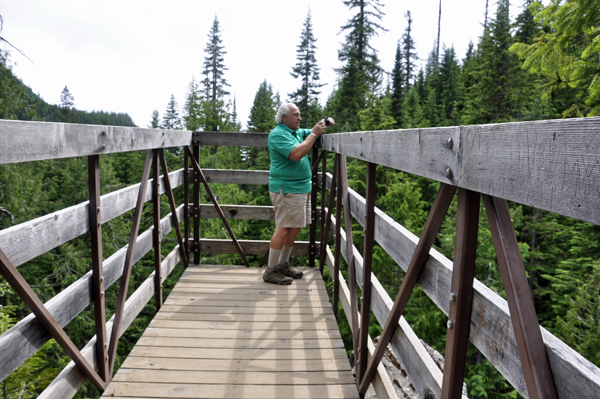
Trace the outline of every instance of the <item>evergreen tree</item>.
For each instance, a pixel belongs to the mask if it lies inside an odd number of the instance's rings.
[[[479,57],[473,71],[474,84],[468,90],[468,106],[463,119],[466,124],[479,124],[505,122],[514,120],[523,105],[524,99],[520,97],[516,83],[520,65],[518,59],[508,50],[513,40],[510,32],[511,28],[509,16],[509,0],[500,0],[497,7],[496,18],[490,22],[487,30],[485,31],[479,46]]]
[[[416,52],[415,44],[411,34],[412,30],[412,19],[410,11],[407,11],[405,16],[408,24],[402,37],[402,47],[404,59],[404,75],[405,83],[404,85],[406,93],[410,89],[411,85],[411,81],[414,77],[415,64],[418,59]]]
[[[204,120],[203,103],[203,99],[200,87],[200,83],[196,81],[193,75],[188,87],[187,96],[183,111],[183,117],[186,130],[193,131],[198,131],[202,127]]]
[[[74,98],[66,86],[65,86],[61,93],[60,98],[61,102],[60,109],[60,118],[61,122],[69,123],[73,123],[77,122],[77,116],[75,110]]]
[[[276,126],[275,118],[278,105],[271,86],[265,79],[259,86],[258,90],[255,95],[253,104],[250,113],[248,123],[248,132],[261,132],[268,133]]]
[[[150,128],[160,128],[160,121],[159,114],[158,110],[154,110],[152,114],[152,119],[151,117],[150,125],[147,126]]]
[[[231,120],[232,128],[231,130],[235,132],[241,132],[242,130],[242,125],[238,118],[236,102],[236,98],[234,95],[233,104],[233,110],[231,114]]]
[[[304,25],[304,29],[300,37],[300,43],[297,47],[297,63],[292,69],[291,75],[296,79],[300,78],[301,84],[299,88],[293,93],[289,94],[291,100],[300,110],[302,117],[301,127],[311,126],[320,119],[321,110],[318,104],[318,96],[321,92],[317,90],[324,85],[319,83],[319,68],[315,57],[316,41],[312,31],[312,17],[309,9]]]
[[[181,119],[180,121],[178,106],[174,96],[175,95],[171,95],[170,99],[163,117],[161,127],[165,129],[176,130],[181,130]]]
[[[224,73],[227,69],[224,63],[224,56],[226,53],[220,36],[221,30],[216,16],[208,36],[209,40],[205,49],[204,71],[205,79],[201,82],[204,89],[204,95],[205,101],[204,105],[205,125],[204,127],[206,131],[222,131],[227,130],[231,122],[229,111],[229,103],[226,102],[225,97],[230,93],[225,90],[229,85],[224,77]]]
[[[380,31],[386,30],[374,20],[381,20],[384,14],[380,9],[384,6],[377,0],[343,0],[344,4],[351,10],[356,9],[356,13],[340,31],[347,31],[346,40],[338,54],[338,58],[344,65],[337,70],[339,78],[337,90],[330,99],[330,110],[334,111],[338,118],[344,121],[340,129],[349,130],[358,128],[359,124],[357,113],[366,106],[367,92],[376,92],[381,82],[381,76],[382,72],[376,50],[370,45],[370,39]]]
[[[567,93],[564,106],[560,107],[564,117],[573,116],[595,116],[600,115],[600,33],[598,27],[600,23],[600,8],[595,0],[579,0],[563,1],[553,0],[545,9],[538,3],[534,3],[529,7],[537,22],[541,23],[543,30],[540,36],[531,44],[523,42],[514,45],[512,50],[524,59],[524,67],[534,72],[538,72],[548,80],[547,91],[550,96]]]
[[[396,49],[395,61],[392,73],[391,105],[391,115],[396,121],[396,128],[402,127],[403,111],[402,111],[405,95],[405,82],[402,58],[402,51],[399,43],[398,42]]]

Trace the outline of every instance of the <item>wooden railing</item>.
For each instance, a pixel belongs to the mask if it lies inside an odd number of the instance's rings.
[[[312,158],[324,162],[319,176],[314,162],[313,221],[321,220],[321,239],[317,240],[317,223],[311,223],[311,240],[298,246],[313,265],[320,252],[321,269],[326,263],[334,280],[333,306],[340,300],[353,330],[358,389],[363,394],[371,381],[379,397],[396,397],[379,359],[388,342],[394,347],[420,397],[450,398],[461,397],[467,337],[524,397],[592,398],[600,391],[600,370],[538,325],[524,274],[524,270],[506,207],[506,199],[600,225],[600,118],[390,131],[326,134]],[[33,122],[0,121],[0,164],[79,156],[89,157],[90,182],[96,181],[98,155],[149,149],[144,176],[150,176],[150,164],[156,158],[153,179],[100,197],[90,183],[90,201],[0,231],[2,273],[35,312],[0,336],[0,381],[11,373],[54,335],[73,360],[41,396],[45,397],[72,397],[88,377],[101,392],[110,380],[115,348],[102,343],[115,342],[153,295],[161,306],[160,284],[183,257],[198,264],[200,252],[262,254],[268,249],[268,241],[201,240],[198,225],[201,217],[239,218],[273,219],[271,207],[219,206],[200,204],[200,183],[267,184],[269,172],[201,170],[196,165],[200,145],[266,146],[266,134],[210,133]],[[92,253],[97,262],[92,271],[43,305],[18,277],[18,266],[82,234],[100,230],[102,224],[134,208],[140,212],[142,204],[170,191],[166,179],[157,175],[161,148],[191,146],[182,169],[169,174],[171,188],[184,185],[186,202],[165,218],[155,215],[155,226],[138,236],[134,226],[129,244],[103,262],[101,254]],[[97,334],[79,354],[72,351],[62,329],[91,303],[103,310],[103,291],[120,278],[126,287],[127,269],[177,226],[180,219],[185,221],[181,242],[161,263],[158,258],[155,272],[125,301],[122,294],[115,322],[97,317]],[[375,165],[379,164],[442,182],[441,188],[420,240],[374,206]],[[401,315],[416,283],[449,318],[445,374],[441,373]],[[484,199],[495,242],[508,302],[472,277],[480,196]],[[371,271],[371,250],[374,240],[407,272],[395,301],[390,298]],[[457,234],[454,263],[430,247],[456,190],[458,194]],[[346,155],[367,162],[367,198],[362,197],[347,186]],[[364,259],[346,236],[351,237],[351,215],[365,228]],[[367,333],[370,310],[384,328],[377,348],[373,347]],[[344,256],[349,267],[349,285],[339,272],[340,256]],[[333,175],[326,172],[327,152],[336,153]],[[325,241],[330,230],[335,240],[334,252],[318,243]],[[322,190],[320,211],[316,206],[316,189]],[[356,283],[362,291],[359,313]],[[341,209],[345,219],[341,230]],[[326,188],[332,193],[327,202]],[[98,237],[91,239],[98,246]]]

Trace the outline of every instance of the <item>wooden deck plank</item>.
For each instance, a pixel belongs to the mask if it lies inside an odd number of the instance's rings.
[[[132,369],[124,369],[113,381],[125,382],[166,383],[189,384],[241,384],[264,385],[320,385],[332,383],[337,384],[354,384],[354,379],[350,373],[334,371],[296,371],[292,373],[288,371],[254,371],[250,372],[238,371],[223,371],[219,372],[213,371],[202,373],[178,369],[174,370]]]
[[[305,275],[288,286],[278,286],[262,282],[263,269],[238,267],[200,267],[190,266],[186,271],[121,367],[103,396],[113,398],[223,398],[359,398],[351,368],[321,275],[316,268],[303,268]]]
[[[235,385],[219,384],[162,384],[154,383],[150,384],[133,382],[115,382],[111,383],[105,392],[104,396],[108,397],[187,398],[207,399],[212,398],[251,399],[279,398],[284,399],[294,398],[299,399],[342,398],[359,398],[355,384],[335,385],[249,385],[239,384]]]
[[[155,359],[166,358],[189,359],[213,359],[236,360],[276,360],[280,361],[289,360],[332,359],[342,359],[348,364],[348,360],[345,350],[337,348],[328,348],[293,350],[259,350],[238,348],[234,349],[188,348],[158,348],[148,347],[141,345],[136,345],[130,353],[129,357],[147,357]]]
[[[300,340],[309,339],[337,339],[342,338],[338,330],[305,330],[293,331],[271,330],[262,331],[244,330],[233,331],[229,330],[193,329],[149,328],[144,332],[143,336],[148,337],[167,337],[190,338],[200,338],[213,339],[217,338],[228,339],[284,339],[291,340],[296,339]]]
[[[240,372],[334,372],[338,373],[351,371],[351,367],[347,359],[340,358],[326,359],[297,359],[289,360],[269,359],[263,360],[231,359],[192,359],[133,357],[128,357],[122,366],[124,372],[130,369],[157,370],[157,371],[168,370],[193,372],[200,376],[199,371]]]

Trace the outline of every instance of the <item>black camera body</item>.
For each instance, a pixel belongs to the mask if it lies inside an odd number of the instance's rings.
[[[324,118],[324,122],[326,126],[329,126],[330,124],[328,117],[327,116]]]

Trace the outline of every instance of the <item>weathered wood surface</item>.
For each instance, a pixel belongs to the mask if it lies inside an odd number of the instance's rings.
[[[376,163],[450,184],[600,225],[600,117],[585,118],[436,128],[329,134],[323,136],[324,148],[329,151]]]
[[[5,120],[0,120],[0,164],[92,155],[131,151],[184,146],[191,144],[192,132],[188,131],[93,125]]]
[[[70,398],[74,396],[86,380],[85,376],[79,371],[74,362],[70,362],[44,391],[38,396],[43,399],[66,398]],[[120,336],[140,313],[153,296],[154,290],[154,278],[155,274],[153,271],[150,275],[130,297],[125,304],[123,321],[121,325]],[[164,282],[168,276],[181,260],[178,245],[165,258],[161,263],[161,282]],[[96,335],[85,346],[81,351],[87,361],[94,365],[97,365],[96,352],[94,349],[96,342]],[[107,323],[107,338],[110,339],[114,315]]]
[[[231,240],[227,239],[201,239],[200,244],[201,252],[210,253],[237,253],[237,250]],[[269,241],[263,240],[239,240],[241,246],[245,254],[252,255],[265,254],[269,246]],[[296,241],[291,255],[308,255],[310,243],[306,241]],[[317,251],[320,246],[317,242]]]
[[[249,170],[241,170],[211,169],[201,169],[208,183],[215,183],[238,184],[266,185],[269,181],[269,171]]]
[[[3,360],[0,364],[0,380],[3,380],[15,370],[49,340],[51,336],[39,323],[34,315],[30,314],[0,336],[0,356]],[[93,299],[92,292],[92,270],[50,300],[45,305],[51,314],[60,326],[64,327],[91,303]],[[127,249],[126,245],[103,262],[104,285],[106,289],[121,277]],[[134,258],[134,262],[139,261],[152,247],[152,235],[154,227],[150,228],[138,236]],[[165,237],[173,228],[171,213],[161,219],[161,239]],[[183,205],[178,208],[178,215],[181,216],[183,212]]]
[[[415,389],[422,398],[428,392],[433,392],[437,398],[441,397],[442,373],[437,366],[404,317],[401,317],[390,343],[394,349]],[[394,303],[374,274],[371,275],[371,310],[376,317],[380,325],[385,325]],[[363,275],[363,259],[356,247],[352,246],[353,250],[357,283],[362,289]],[[346,235],[342,228],[340,232],[342,256],[347,259]],[[332,215],[332,223],[331,232],[334,233],[336,221]]]
[[[220,205],[220,206],[226,219],[267,220],[274,220],[274,215],[273,206],[260,206],[238,205]],[[213,204],[201,204],[201,218],[220,218]]]
[[[311,301],[305,301],[307,291],[285,291],[306,279],[320,286],[319,290],[325,290],[318,268],[302,268],[305,274],[302,279],[294,281],[291,286],[278,286],[262,282],[262,268],[210,266],[189,266],[157,315],[146,330],[104,393],[103,397],[234,398],[359,398],[353,376],[334,317],[326,296],[311,297]],[[257,307],[255,302],[241,298],[235,303],[220,303],[220,313],[203,313],[205,306],[197,306],[208,300],[238,296],[239,289],[224,282],[220,291],[214,293],[215,281],[223,281],[223,277],[237,280],[251,291],[262,292],[276,303],[283,301],[298,303],[304,308],[327,309],[327,322],[322,318],[300,322],[291,322],[283,317],[283,310],[294,307]],[[197,299],[193,310],[207,319],[201,323],[185,320],[175,323],[179,311],[190,306],[177,301],[181,295]],[[261,322],[246,318],[246,313],[258,311],[265,316],[272,316],[274,309],[282,312],[279,317],[267,322]],[[191,283],[200,291],[196,294],[189,291]],[[180,291],[180,284],[186,284],[185,292]],[[229,316],[232,320],[224,321],[222,316]],[[206,283],[209,294],[201,287]]]
[[[198,145],[221,146],[234,146],[257,147],[266,147],[268,143],[268,133],[249,133],[227,132],[195,132],[193,136],[193,143]]]
[[[374,376],[372,382],[372,386],[376,393],[378,399],[396,399],[397,397],[396,393],[383,364],[380,363]],[[333,279],[339,279],[340,289],[340,303],[341,303],[347,319],[351,319],[350,291],[344,277],[341,273],[337,276],[334,276],[334,257],[328,246],[326,249],[326,265]],[[369,361],[375,350],[375,349],[372,339],[368,336],[368,355]]]
[[[474,287],[470,334],[470,340],[480,351],[505,377],[514,388],[524,397],[528,397],[519,355],[510,317],[507,302],[476,279]],[[546,330],[541,328],[543,338],[560,398],[573,398],[594,397],[600,390],[600,369],[595,366]],[[376,207],[375,212],[375,239],[386,252],[406,271],[417,244],[418,238]],[[453,267],[452,262],[433,248],[418,283],[423,290],[445,314],[448,314],[451,277]],[[360,224],[364,226],[364,217],[365,199],[349,189],[351,213]],[[328,186],[332,176],[328,175]]]
[[[82,203],[0,231],[0,246],[16,267],[28,261],[89,231],[88,208],[89,201]],[[140,185],[136,184],[101,196],[101,205],[100,219],[103,224],[119,216],[135,207]],[[169,178],[173,188],[183,184],[183,169],[169,173]],[[152,180],[149,180],[144,201],[150,201],[152,194]],[[165,193],[162,175],[159,187],[160,194]]]

